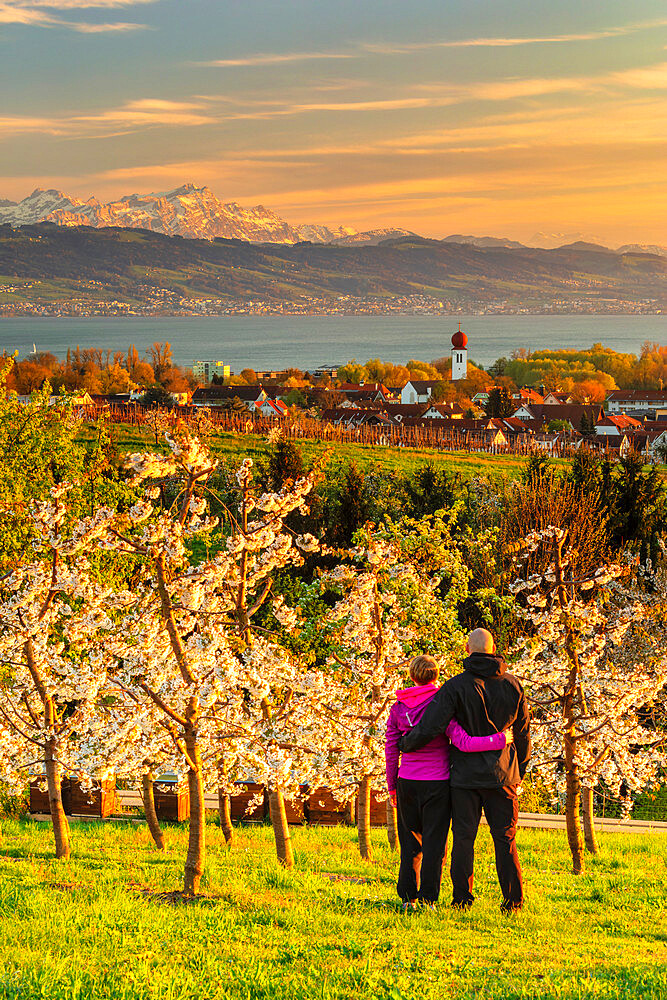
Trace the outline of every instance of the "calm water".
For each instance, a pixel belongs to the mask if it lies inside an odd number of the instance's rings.
[[[376,357],[395,363],[403,363],[411,358],[430,360],[449,354],[451,334],[458,328],[458,317],[389,316],[367,317],[317,317],[127,318],[25,318],[0,320],[0,349],[25,357],[35,344],[38,350],[65,356],[67,349],[77,346],[126,351],[134,343],[141,355],[154,341],[170,341],[176,363],[188,366],[194,360],[222,360],[238,373],[245,366],[261,369],[293,367],[310,368],[325,363],[343,363],[353,358],[361,362]],[[638,353],[644,340],[667,343],[667,318],[663,316],[567,316],[478,316],[461,318],[462,327],[469,336],[469,358],[485,366],[516,349],[583,348],[598,342],[619,351]]]

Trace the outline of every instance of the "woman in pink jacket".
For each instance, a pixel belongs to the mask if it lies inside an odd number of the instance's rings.
[[[415,686],[396,691],[397,699],[391,709],[387,725],[385,747],[387,785],[391,799],[398,811],[398,829],[401,854],[397,890],[405,912],[419,902],[432,905],[438,900],[447,839],[451,818],[449,778],[449,742],[464,753],[503,749],[513,739],[511,730],[481,737],[470,737],[454,719],[450,724],[445,735],[439,736],[417,751],[401,755],[398,748],[399,738],[418,723],[426,707],[437,692],[438,665],[433,657],[422,655],[414,658],[410,665],[410,676]]]

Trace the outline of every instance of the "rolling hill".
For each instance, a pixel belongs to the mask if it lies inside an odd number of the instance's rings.
[[[469,309],[504,301],[511,307],[539,310],[554,303],[589,304],[592,310],[606,311],[612,303],[627,303],[629,307],[661,310],[667,307],[667,258],[654,254],[628,252],[623,255],[592,244],[578,243],[553,250],[451,243],[409,235],[375,245],[259,244],[227,239],[186,239],[139,229],[68,227],[47,223],[18,227],[0,225],[0,303],[64,302],[72,298],[93,302],[120,300],[140,306],[161,293],[166,297],[165,312],[179,299],[258,299],[270,302],[334,301],[340,296],[388,298],[421,295]]]

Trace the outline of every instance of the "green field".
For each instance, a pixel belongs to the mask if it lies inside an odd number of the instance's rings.
[[[492,455],[484,453],[439,450],[426,448],[399,448],[351,443],[325,442],[305,438],[296,442],[301,449],[306,462],[329,450],[333,459],[343,462],[355,461],[363,469],[375,467],[384,471],[408,473],[428,461],[433,461],[450,472],[459,472],[465,477],[481,476],[514,479],[518,478],[527,461],[526,457],[511,455]],[[214,452],[221,457],[238,458],[249,456],[255,459],[265,456],[269,448],[266,437],[253,434],[244,435],[224,432],[213,435],[212,444]],[[166,450],[162,445],[156,449],[154,435],[147,427],[138,427],[127,424],[110,425],[115,446],[122,452],[145,450]],[[79,440],[90,441],[96,432],[92,425],[83,425]],[[555,465],[564,464],[565,460],[553,459]]]
[[[74,859],[67,863],[53,861],[50,826],[25,820],[3,820],[0,860],[0,998],[61,1000],[173,1000],[221,998],[275,1000],[400,1000],[448,998],[507,1000],[514,998],[667,998],[667,837],[660,835],[603,835],[601,857],[589,861],[586,876],[572,876],[565,834],[520,829],[519,841],[528,897],[522,914],[502,918],[489,835],[483,828],[478,841],[475,906],[468,914],[450,911],[447,895],[437,911],[401,916],[394,892],[396,861],[380,829],[374,833],[376,865],[361,862],[355,850],[355,829],[294,828],[296,869],[284,872],[275,863],[271,827],[238,828],[235,846],[226,850],[220,831],[211,823],[203,899],[185,904],[168,894],[180,884],[186,830],[175,826],[167,828],[168,858],[157,856],[144,824],[76,824],[73,828]]]

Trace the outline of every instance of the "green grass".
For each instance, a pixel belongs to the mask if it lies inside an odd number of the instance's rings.
[[[354,829],[293,829],[296,869],[283,872],[275,861],[270,827],[239,828],[233,849],[225,849],[219,829],[210,825],[203,901],[173,905],[151,895],[179,887],[186,831],[176,826],[167,829],[169,856],[161,859],[153,849],[145,825],[80,824],[73,827],[74,859],[68,863],[53,861],[50,827],[28,821],[3,820],[0,872],[0,997],[81,1000],[172,1000],[221,998],[275,1000],[400,1000],[448,998],[499,1000],[518,998],[663,998],[667,996],[667,837],[628,835],[603,836],[601,857],[589,861],[586,876],[571,876],[565,833],[519,830],[519,844],[527,890],[526,909],[514,918],[501,917],[489,832],[480,831],[476,864],[476,903],[470,913],[453,913],[445,901],[436,912],[404,917],[397,910],[394,888],[396,857],[388,851],[382,830],[374,832],[375,866],[358,859]],[[366,882],[330,881],[324,873],[363,877]]]
[[[459,472],[466,478],[480,476],[518,479],[527,461],[526,456],[504,455],[457,451],[452,452],[426,448],[397,448],[350,443],[322,442],[311,438],[297,441],[307,463],[328,450],[334,459],[345,462],[355,461],[362,469],[377,467],[384,471],[409,473],[430,460],[450,472]],[[217,455],[235,458],[249,456],[255,459],[266,455],[269,447],[265,436],[252,434],[242,435],[229,432],[213,434],[212,445]],[[114,424],[112,429],[116,446],[121,452],[143,450],[165,450],[161,445],[156,449],[154,433],[145,427],[138,427],[127,424]],[[79,435],[81,441],[91,440],[95,435],[95,427],[84,424]],[[566,460],[554,459],[554,464],[561,465]]]

